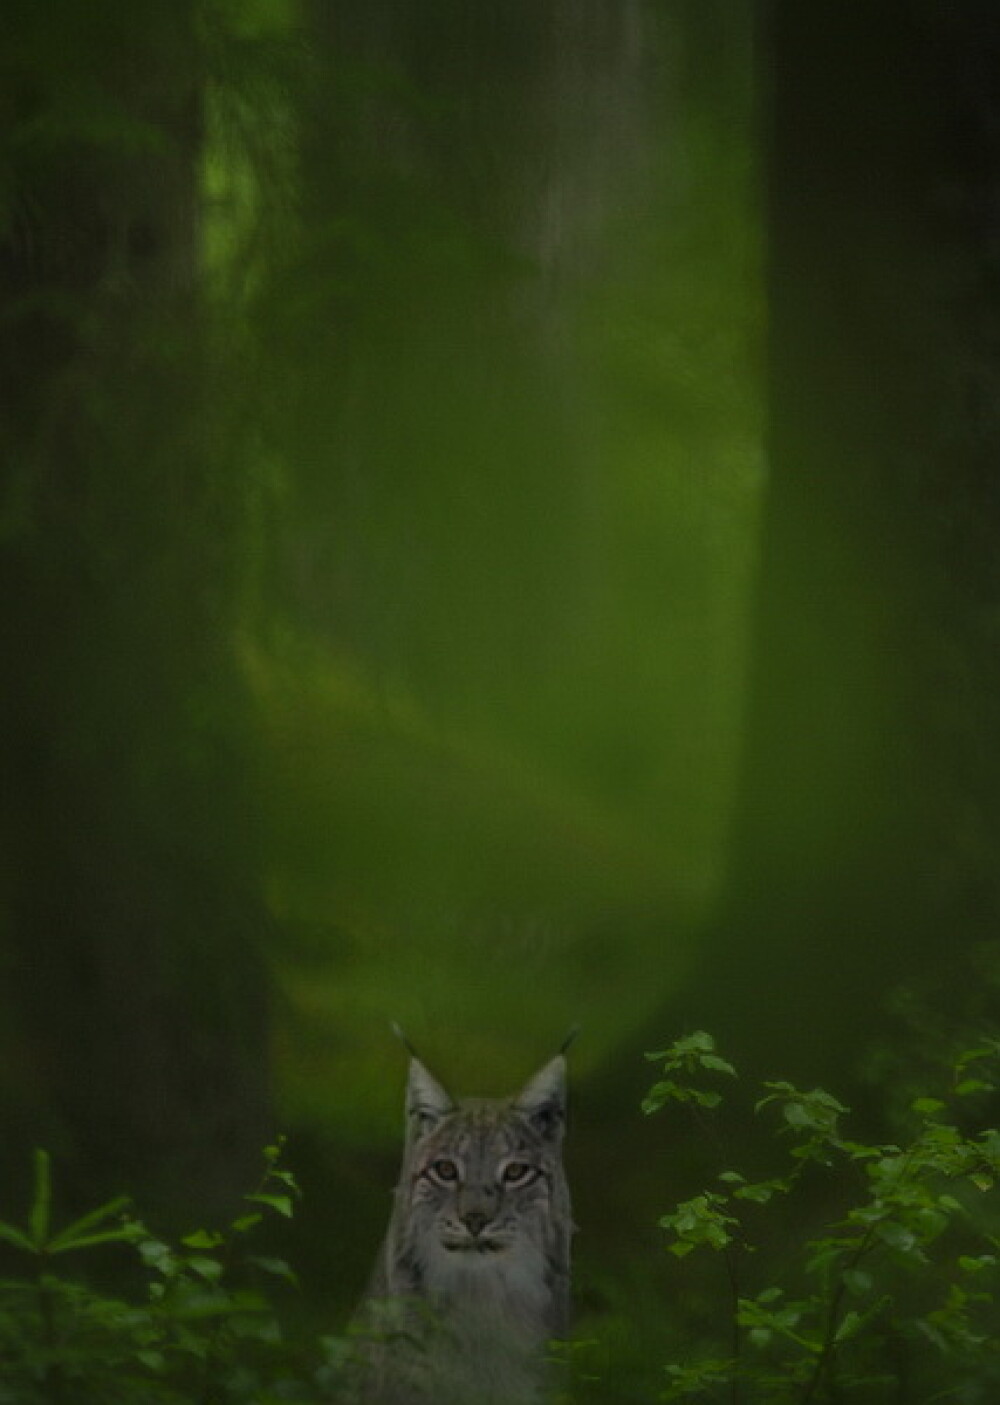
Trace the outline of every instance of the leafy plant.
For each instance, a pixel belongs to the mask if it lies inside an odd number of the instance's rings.
[[[777,1174],[753,1179],[725,1162],[712,1183],[662,1217],[670,1252],[681,1259],[701,1249],[720,1256],[727,1290],[726,1326],[715,1347],[691,1361],[669,1365],[664,1400],[723,1400],[795,1405],[851,1400],[916,1405],[939,1401],[980,1402],[996,1399],[1000,1381],[1000,1341],[996,1329],[1000,1255],[993,1191],[1000,1174],[1000,1131],[975,1126],[974,1106],[1000,1084],[1000,1041],[987,1039],[954,1055],[947,1092],[911,1100],[908,1135],[899,1141],[865,1142],[850,1138],[842,1128],[849,1109],[823,1089],[804,1091],[787,1081],[767,1081],[753,1104],[754,1115],[776,1120],[776,1135],[786,1146]],[[736,1069],[718,1054],[711,1035],[698,1031],[647,1057],[663,1069],[642,1106],[650,1114],[676,1104],[689,1109],[717,1152],[725,1152],[720,1085],[736,1085]],[[759,1251],[801,1222],[808,1227],[796,1238],[801,1249],[776,1283],[751,1268],[771,1260]],[[817,1227],[814,1206],[827,1206]]]
[[[292,1173],[281,1165],[281,1143],[265,1148],[262,1180],[245,1198],[248,1208],[222,1231],[198,1229],[173,1244],[152,1234],[132,1212],[127,1197],[115,1198],[61,1229],[52,1225],[50,1160],[45,1151],[36,1151],[32,1202],[24,1226],[0,1220],[0,1240],[23,1255],[30,1269],[23,1277],[0,1281],[0,1402],[4,1405],[85,1405],[89,1402],[197,1402],[201,1405],[270,1400],[313,1401],[329,1379],[339,1347],[334,1339],[305,1347],[288,1339],[269,1296],[269,1284],[296,1282],[285,1260],[256,1252],[251,1240],[266,1217],[291,1218],[299,1192]],[[138,1256],[144,1293],[136,1303],[101,1293],[61,1271],[64,1257],[114,1244],[128,1245]]]

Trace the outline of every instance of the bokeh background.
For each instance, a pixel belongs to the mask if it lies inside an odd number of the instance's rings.
[[[641,1296],[650,1320],[668,1316],[672,1289],[655,1219],[684,1189],[684,1127],[643,1119],[644,1051],[704,1025],[750,1074],[820,1081],[877,1103],[867,1069],[901,985],[928,992],[941,1009],[991,989],[987,956],[1000,904],[1000,580],[998,214],[1000,21],[990,5],[704,0],[133,0],[7,0],[0,52],[0,827],[0,1184],[19,1197],[32,1144],[52,1149],[69,1202],[130,1187],[163,1222],[204,1222],[240,1196],[272,1131],[286,1130],[305,1191],[296,1251],[316,1318],[339,1323],[364,1283],[395,1175],[405,1057],[388,1030],[395,1019],[455,1092],[510,1092],[581,1023],[572,1063],[581,1296],[595,1315]]]

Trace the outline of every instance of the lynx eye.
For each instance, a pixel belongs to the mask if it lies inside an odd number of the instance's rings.
[[[459,1175],[458,1168],[455,1162],[449,1159],[438,1159],[429,1166],[428,1171],[434,1179],[442,1183],[453,1183],[458,1180]]]
[[[524,1162],[512,1161],[505,1166],[502,1175],[502,1181],[508,1185],[524,1185],[537,1177],[538,1171],[536,1167]]]

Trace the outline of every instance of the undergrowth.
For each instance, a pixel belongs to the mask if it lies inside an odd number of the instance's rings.
[[[711,1175],[659,1221],[680,1276],[677,1298],[663,1307],[679,1324],[673,1338],[685,1342],[653,1388],[621,1395],[606,1353],[603,1374],[591,1340],[557,1344],[566,1401],[651,1400],[719,1405],[993,1405],[1000,1397],[1000,1204],[1000,1134],[987,1120],[1000,1088],[1000,1039],[983,1037],[954,1052],[923,1092],[908,1094],[902,1120],[885,1139],[861,1140],[849,1130],[849,1110],[831,1093],[775,1080],[747,1089],[710,1035],[699,1030],[648,1056],[660,1071],[642,1106],[650,1114],[690,1117],[712,1163]],[[66,1226],[53,1223],[50,1157],[36,1151],[33,1195],[23,1224],[0,1220],[0,1239],[22,1270],[0,1281],[0,1405],[308,1405],[336,1398],[352,1356],[351,1338],[287,1332],[281,1295],[297,1281],[287,1262],[260,1251],[258,1229],[267,1219],[292,1217],[299,1190],[277,1144],[266,1149],[260,1182],[245,1198],[245,1211],[220,1230],[198,1229],[172,1242],[149,1231],[125,1197],[103,1204]],[[132,1289],[117,1297],[92,1286],[78,1264],[109,1245],[133,1257]],[[732,1157],[730,1143],[748,1151],[740,1116],[760,1119],[773,1163],[763,1176]],[[683,1311],[685,1274],[692,1284],[686,1319]]]
[[[910,1099],[903,1126],[892,1140],[859,1140],[847,1130],[848,1109],[831,1093],[775,1079],[743,1094],[773,1130],[774,1168],[765,1176],[749,1174],[730,1158],[726,1128],[731,1102],[743,1087],[732,1064],[718,1053],[712,1036],[700,1030],[647,1057],[661,1069],[642,1106],[649,1115],[678,1108],[691,1117],[716,1163],[711,1179],[661,1218],[669,1251],[681,1261],[695,1254],[716,1256],[718,1271],[706,1346],[667,1366],[662,1400],[742,1405],[935,1405],[939,1402],[986,1405],[1000,1399],[1000,1337],[997,1330],[1000,1251],[1000,1132],[983,1121],[1000,1084],[1000,1041],[989,1036],[953,1053],[938,1086]],[[788,1240],[791,1226],[794,1247],[776,1278],[768,1244]]]
[[[276,1305],[275,1284],[295,1284],[295,1274],[284,1260],[255,1251],[254,1233],[268,1216],[291,1217],[298,1190],[292,1173],[281,1164],[281,1144],[265,1148],[262,1180],[245,1198],[246,1210],[222,1230],[198,1229],[171,1244],[148,1230],[124,1197],[107,1202],[63,1228],[52,1224],[50,1159],[45,1151],[36,1151],[32,1203],[23,1225],[0,1221],[0,1238],[23,1258],[24,1274],[0,1281],[0,1402],[4,1405],[211,1405],[238,1405],[242,1402],[311,1402],[327,1399],[342,1351],[341,1340],[329,1337],[306,1343],[288,1338]],[[142,1289],[129,1301],[89,1287],[73,1264],[82,1255],[117,1243],[138,1256]]]

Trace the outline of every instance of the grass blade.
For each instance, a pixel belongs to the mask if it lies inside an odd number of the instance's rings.
[[[98,1245],[117,1242],[135,1242],[138,1234],[134,1226],[125,1226],[120,1229],[101,1231],[76,1237],[67,1241],[61,1236],[51,1242],[48,1247],[48,1253],[55,1254],[80,1250]]]
[[[24,1251],[34,1253],[35,1246],[31,1239],[21,1230],[16,1227],[0,1220],[0,1240]]]
[[[85,1214],[68,1226],[59,1231],[52,1239],[48,1246],[51,1252],[59,1252],[75,1246],[77,1241],[83,1236],[88,1235],[108,1220],[122,1213],[131,1204],[130,1197],[120,1196]]]

